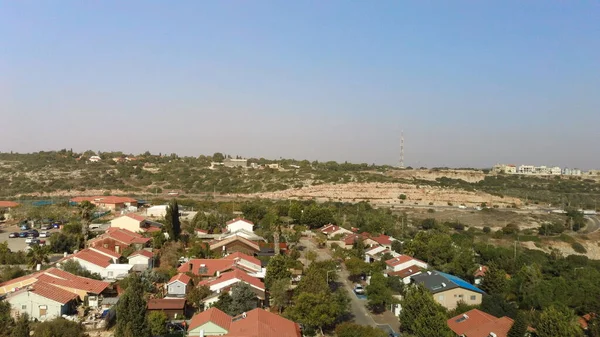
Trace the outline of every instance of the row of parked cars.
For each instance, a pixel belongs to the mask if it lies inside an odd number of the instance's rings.
[[[21,232],[14,232],[9,234],[9,238],[26,238],[25,243],[29,245],[41,245],[45,244],[45,240],[40,240],[40,238],[46,238],[50,237],[53,233],[46,231],[38,232],[35,228],[30,230],[26,230]]]

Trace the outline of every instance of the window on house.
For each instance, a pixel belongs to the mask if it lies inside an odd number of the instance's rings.
[[[116,245],[115,247],[115,251],[116,253],[120,253],[120,246]]]
[[[463,294],[459,294],[458,297],[459,298],[463,298]]]
[[[103,246],[104,248],[108,248],[108,244],[105,243]]]
[[[440,302],[444,301],[444,295],[439,295],[438,298],[439,303]]]
[[[22,305],[22,310],[26,310],[27,308],[27,306],[26,305]]]
[[[110,270],[107,274],[108,279],[109,278],[112,278],[113,276],[113,272],[111,271]]]
[[[470,300],[473,301],[477,300],[476,299],[476,297],[477,296],[474,295],[470,296]]]
[[[40,306],[39,307],[39,316],[46,316],[47,312],[47,307],[46,305],[42,305]]]

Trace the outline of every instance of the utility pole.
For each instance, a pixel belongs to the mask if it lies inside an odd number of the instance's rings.
[[[404,167],[404,142],[403,129],[401,132],[400,150],[400,157],[399,168],[403,169]]]

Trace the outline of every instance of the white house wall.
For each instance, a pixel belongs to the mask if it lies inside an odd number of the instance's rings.
[[[253,232],[253,225],[248,223],[244,221],[239,220],[227,225],[227,227],[230,232],[235,232],[239,230],[245,230],[249,232]]]
[[[32,292],[27,291],[10,297],[8,301],[11,305],[12,309],[21,313],[27,313],[30,318],[34,318],[40,320],[50,320],[54,318],[59,317],[66,313],[67,308],[59,303],[38,295]],[[46,306],[46,316],[40,316],[40,306]]]
[[[131,265],[144,265],[148,267],[146,268],[151,268],[151,262],[150,264],[151,259],[142,255],[137,255],[128,259],[128,264]]]
[[[121,216],[121,217],[111,220],[110,225],[110,227],[121,228],[129,230],[135,233],[139,232],[140,230],[140,222],[128,216]]]
[[[167,293],[170,295],[185,295],[186,293],[186,284],[180,281],[175,281],[167,285]]]

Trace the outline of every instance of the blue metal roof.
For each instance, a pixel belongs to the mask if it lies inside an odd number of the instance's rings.
[[[450,281],[454,283],[458,286],[462,288],[481,293],[483,294],[485,292],[480,289],[476,287],[468,282],[456,276],[441,272],[438,272],[438,274],[446,278]]]

